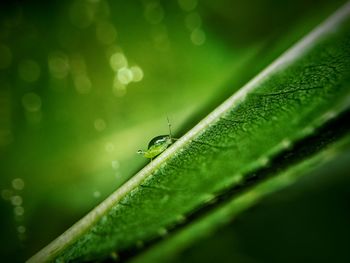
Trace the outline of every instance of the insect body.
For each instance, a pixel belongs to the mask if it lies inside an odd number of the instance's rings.
[[[149,143],[148,145],[148,149],[145,151],[140,149],[137,153],[142,155],[147,158],[152,159],[167,149],[175,140],[176,139],[172,138],[171,127],[169,120],[168,119],[169,135],[162,135],[154,137]]]

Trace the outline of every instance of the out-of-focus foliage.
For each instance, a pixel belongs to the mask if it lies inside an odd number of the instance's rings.
[[[116,189],[146,162],[135,154],[136,149],[146,147],[149,137],[167,132],[166,116],[169,116],[177,135],[188,129],[226,97],[252,77],[273,59],[337,8],[342,1],[307,2],[303,1],[259,1],[255,0],[233,3],[229,1],[197,1],[193,0],[165,1],[137,0],[129,1],[76,0],[72,1],[10,1],[1,3],[0,17],[0,187],[2,198],[0,202],[1,224],[1,247],[3,258],[15,261],[22,261],[49,242]]]

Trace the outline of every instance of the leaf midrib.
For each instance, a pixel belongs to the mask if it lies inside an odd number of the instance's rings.
[[[223,190],[219,193],[214,194],[215,200],[204,204],[185,216],[187,220],[167,228],[168,235],[176,234],[179,230],[180,231],[185,227],[193,223],[204,215],[209,214],[220,206],[224,206],[227,202],[231,202],[234,198],[256,186],[257,183],[260,183],[274,176],[278,173],[287,169],[302,160],[311,157],[319,151],[326,149],[331,144],[335,141],[340,140],[350,131],[350,122],[346,121],[350,118],[350,109],[341,114],[338,118],[330,121],[315,133],[297,142],[292,149],[287,149],[281,152],[272,159],[267,167],[262,167],[254,172],[255,173],[244,177],[244,180],[239,184],[231,188]],[[125,250],[118,252],[119,259],[128,261],[127,260],[131,259],[136,255],[145,251],[163,239],[162,235],[154,238],[143,243],[142,247],[135,246]]]
[[[33,262],[39,259],[43,259],[48,260],[54,257],[64,249],[69,246],[81,236],[108,211],[125,196],[131,191],[137,187],[154,171],[161,167],[171,157],[176,155],[187,144],[191,142],[193,138],[199,135],[208,127],[213,124],[231,108],[236,106],[245,99],[246,95],[259,87],[259,83],[268,78],[270,74],[284,69],[290,62],[294,61],[301,56],[311,48],[316,40],[331,32],[337,25],[343,21],[350,12],[350,3],[347,4],[294,46],[283,54],[269,66],[248,83],[241,89],[222,104],[181,138],[158,158],[148,165],[127,182],[97,207],[37,254],[28,261]],[[295,140],[298,138],[292,138]]]

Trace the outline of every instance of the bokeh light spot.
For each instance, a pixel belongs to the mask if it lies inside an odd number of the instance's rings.
[[[16,190],[23,190],[24,186],[24,181],[20,178],[16,178],[12,180],[12,187]]]
[[[11,201],[12,205],[17,206],[23,205],[22,204],[23,201],[21,196],[17,195],[11,197]]]
[[[163,20],[164,16],[164,11],[160,4],[157,2],[148,2],[146,6],[144,11],[144,15],[147,21],[151,24],[157,24],[161,22]]]
[[[106,124],[104,120],[99,118],[100,119],[96,119],[94,122],[94,126],[96,130],[101,132],[102,131],[106,128]]]
[[[178,3],[182,10],[183,9],[185,11],[190,11],[196,8],[197,4],[197,0],[178,0]]]
[[[10,200],[13,195],[13,191],[8,189],[4,189],[3,191],[2,189],[1,195],[4,200]]]
[[[25,233],[26,229],[25,226],[21,225],[17,227],[17,232],[23,234],[21,233]]]
[[[81,75],[76,75],[74,78],[74,84],[76,89],[78,93],[83,94],[85,94],[89,93],[92,87],[92,84],[88,76],[84,74],[79,74]]]
[[[86,70],[86,66],[85,61],[83,56],[79,54],[75,54],[71,56],[70,57],[69,64],[70,66],[70,70],[73,75],[85,74]]]
[[[107,144],[106,142],[105,149],[106,151],[110,153],[114,151],[114,147],[115,148],[113,143],[109,142]]]
[[[95,198],[99,198],[101,195],[102,194],[98,191],[94,191],[93,194],[93,195]]]
[[[24,208],[21,206],[17,206],[14,208],[14,212],[16,216],[22,216],[24,213]]]
[[[53,77],[61,79],[66,77],[69,71],[70,65],[69,67],[69,62],[68,57],[62,52],[58,51],[50,54],[48,60],[50,73],[51,73]]]
[[[69,13],[71,23],[75,26],[79,28],[85,28],[89,26],[93,21],[94,17],[94,12],[93,5],[89,4],[87,1],[81,0],[76,0],[78,1],[74,1],[70,8]]]
[[[119,52],[115,53],[110,57],[110,65],[112,69],[116,72],[121,68],[127,67],[128,63],[126,58],[124,54]]]
[[[133,75],[131,70],[127,68],[123,68],[119,70],[118,69],[117,77],[120,83],[123,84],[127,85],[129,83],[133,80]]]
[[[137,82],[138,82],[142,80],[144,75],[142,69],[138,66],[132,66],[130,69],[130,70],[132,74],[132,81]]]
[[[153,26],[152,31],[151,31],[154,43],[155,48],[161,51],[165,51],[169,50],[170,46],[170,40],[169,40],[167,27],[163,24],[158,24],[160,25]]]
[[[23,60],[19,63],[18,70],[19,75],[21,78],[22,79],[27,82],[33,82],[37,81],[40,76],[41,70],[39,65],[36,61],[27,59],[28,60]]]
[[[206,37],[204,31],[200,29],[196,29],[192,31],[191,36],[191,40],[193,43],[194,44],[200,46],[198,45],[203,45],[205,43]]]
[[[22,104],[25,109],[30,112],[35,112],[40,110],[42,104],[41,99],[36,93],[32,92],[28,93],[26,93],[22,98]]]
[[[113,160],[111,163],[112,168],[115,170],[119,169],[120,165],[120,164],[117,160]]]
[[[123,97],[126,93],[126,86],[124,84],[120,83],[116,75],[113,82],[113,94],[117,97]]]
[[[115,28],[111,23],[107,22],[101,22],[97,24],[96,31],[96,36],[98,41],[103,44],[111,44],[115,41],[117,34],[117,32]]]
[[[193,12],[189,14],[188,14],[185,19],[185,23],[187,28],[192,31],[200,27],[202,23],[202,21],[200,16],[197,12]]]

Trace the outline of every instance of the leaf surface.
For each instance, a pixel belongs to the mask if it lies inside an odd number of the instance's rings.
[[[245,185],[252,187],[262,180],[250,184],[251,177],[260,170],[268,167],[272,160],[280,156],[296,144],[315,134],[332,119],[336,119],[350,107],[350,6],[349,2],[328,19],[281,56],[268,67],[217,108],[167,150],[143,169],[87,215],[50,244],[29,260],[28,262],[89,260],[107,257],[113,251],[121,254],[148,243],[182,227],[185,220],[199,213],[200,208],[211,202],[215,202],[216,197],[238,186]]]
[[[282,190],[303,178],[321,174],[328,170],[333,169],[332,177],[337,173],[344,173],[348,167],[348,163],[350,159],[349,151],[350,147],[350,137],[349,135],[323,150],[318,152],[310,157],[291,166],[287,169],[273,175],[274,176],[257,184],[245,191],[239,192],[231,198],[226,200],[210,211],[207,207],[207,212],[184,227],[172,234],[162,242],[157,243],[130,261],[134,263],[141,262],[182,262],[175,256],[181,251],[188,247],[195,242],[210,235],[214,231],[221,226],[233,221],[240,214],[244,211],[252,207],[265,197],[271,194]]]

